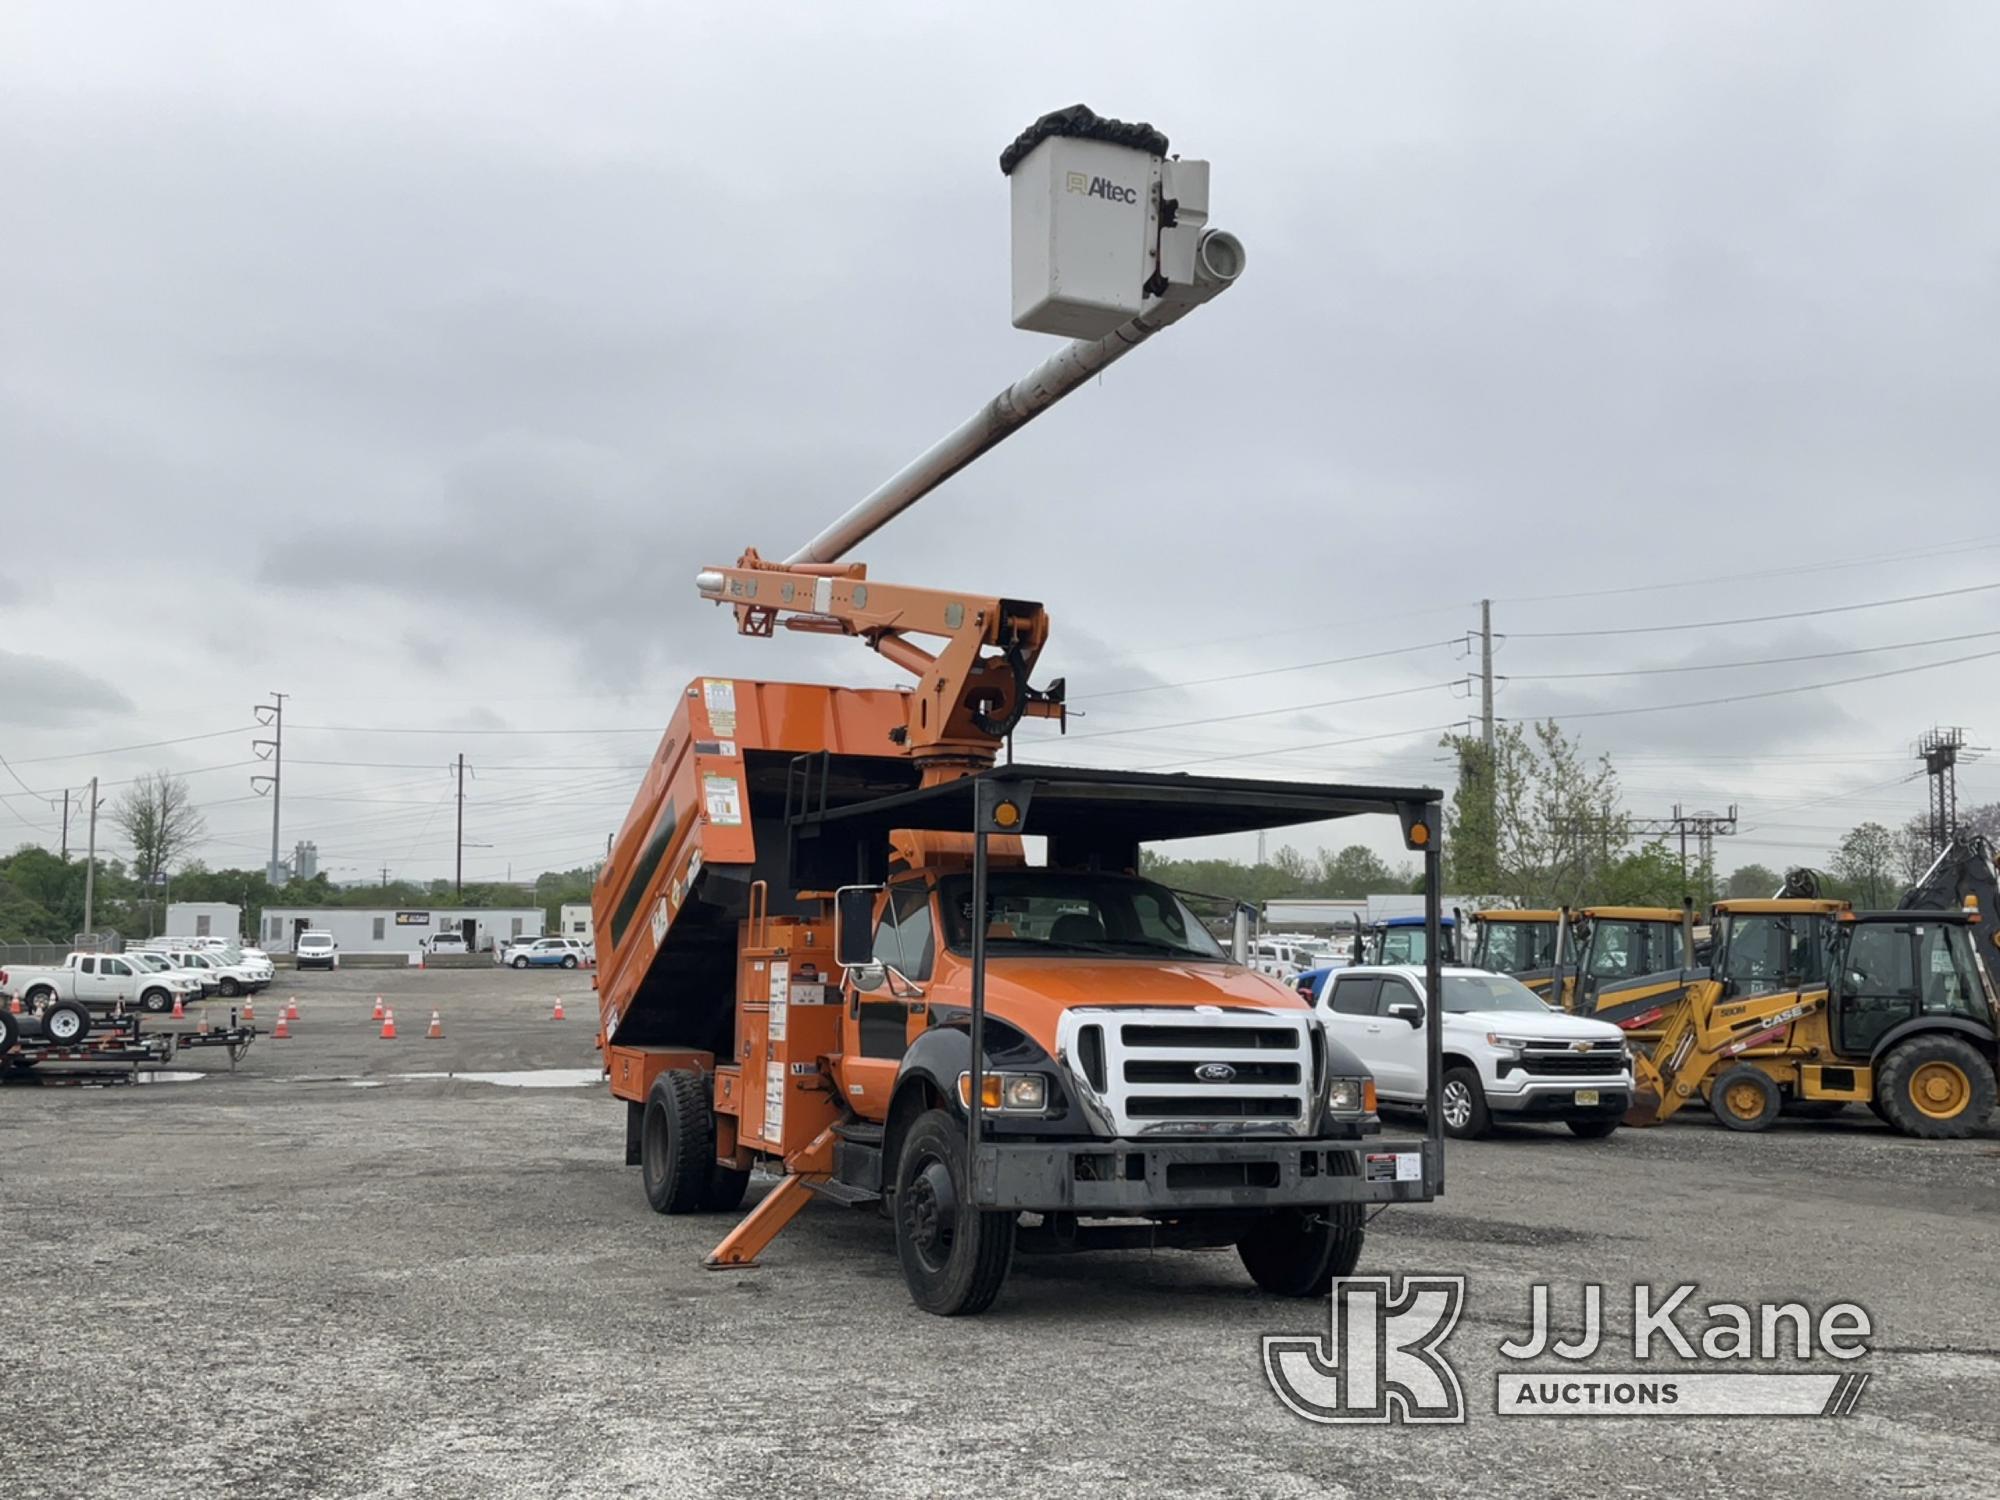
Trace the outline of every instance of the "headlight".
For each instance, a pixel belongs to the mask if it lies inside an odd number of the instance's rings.
[[[1350,1076],[1334,1076],[1328,1080],[1326,1108],[1330,1114],[1356,1115],[1366,1113],[1373,1109],[1373,1079]]]
[[[987,1072],[982,1075],[982,1110],[1021,1113],[1040,1113],[1046,1111],[1048,1099],[1048,1081],[1045,1074],[1035,1073]],[[970,1072],[962,1072],[958,1079],[958,1091],[962,1106],[970,1107]]]
[[[1490,1046],[1506,1052],[1517,1058],[1521,1056],[1527,1045],[1526,1039],[1510,1037],[1497,1033],[1488,1032],[1485,1037],[1486,1043]]]

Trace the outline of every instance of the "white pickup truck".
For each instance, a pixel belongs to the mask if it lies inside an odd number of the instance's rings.
[[[214,986],[226,997],[259,993],[272,982],[274,975],[270,963],[242,959],[228,950],[164,949],[154,951],[174,965],[196,974],[207,984]]]
[[[198,976],[180,971],[159,972],[124,955],[72,953],[58,966],[9,966],[0,972],[0,985],[31,1009],[60,1000],[75,1001],[91,1009],[112,1010],[120,1001],[154,1013],[170,1012],[177,997],[185,1003],[200,998],[203,984]]]

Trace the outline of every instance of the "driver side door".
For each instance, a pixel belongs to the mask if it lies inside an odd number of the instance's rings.
[[[892,886],[878,908],[873,951],[874,961],[894,967],[910,984],[888,978],[875,990],[862,990],[849,979],[844,1019],[842,1076],[849,1105],[865,1118],[884,1119],[904,1055],[927,1024],[927,1001],[909,988],[929,983],[935,963],[935,932],[929,890],[922,879],[909,879]]]

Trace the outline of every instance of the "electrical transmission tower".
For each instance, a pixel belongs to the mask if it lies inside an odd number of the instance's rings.
[[[1683,887],[1688,885],[1688,843],[1690,835],[1696,839],[1698,866],[1709,883],[1713,882],[1715,837],[1733,835],[1737,832],[1738,806],[1732,803],[1725,814],[1706,810],[1687,813],[1677,802],[1668,818],[1625,818],[1617,825],[1625,839],[1678,837]]]
[[[1976,760],[1979,748],[1968,744],[1966,730],[1961,727],[1933,727],[1916,742],[1915,755],[1923,763],[1929,782],[1927,836],[1933,855],[1942,852],[1955,836],[1957,823],[1956,768],[1961,760]]]

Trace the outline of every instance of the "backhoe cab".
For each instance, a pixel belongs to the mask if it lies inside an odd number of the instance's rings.
[[[1861,1102],[1902,1133],[1927,1138],[1961,1138],[1984,1123],[1994,1109],[2000,1006],[1988,968],[1974,943],[1978,906],[1857,913],[1838,900],[1792,898],[1717,903],[1714,969],[1654,1015],[1636,1015],[1620,1022],[1643,1048],[1634,1065],[1638,1096],[1627,1124],[1662,1122],[1693,1101],[1704,1101],[1723,1125],[1748,1132],[1767,1128],[1788,1107],[1818,1114]]]
[[[1489,909],[1472,915],[1476,933],[1471,964],[1513,977],[1550,1003],[1579,1014],[1617,1020],[1615,1012],[1644,999],[1657,1004],[1678,993],[1692,975],[1691,912],[1663,907],[1596,906],[1580,909]]]

